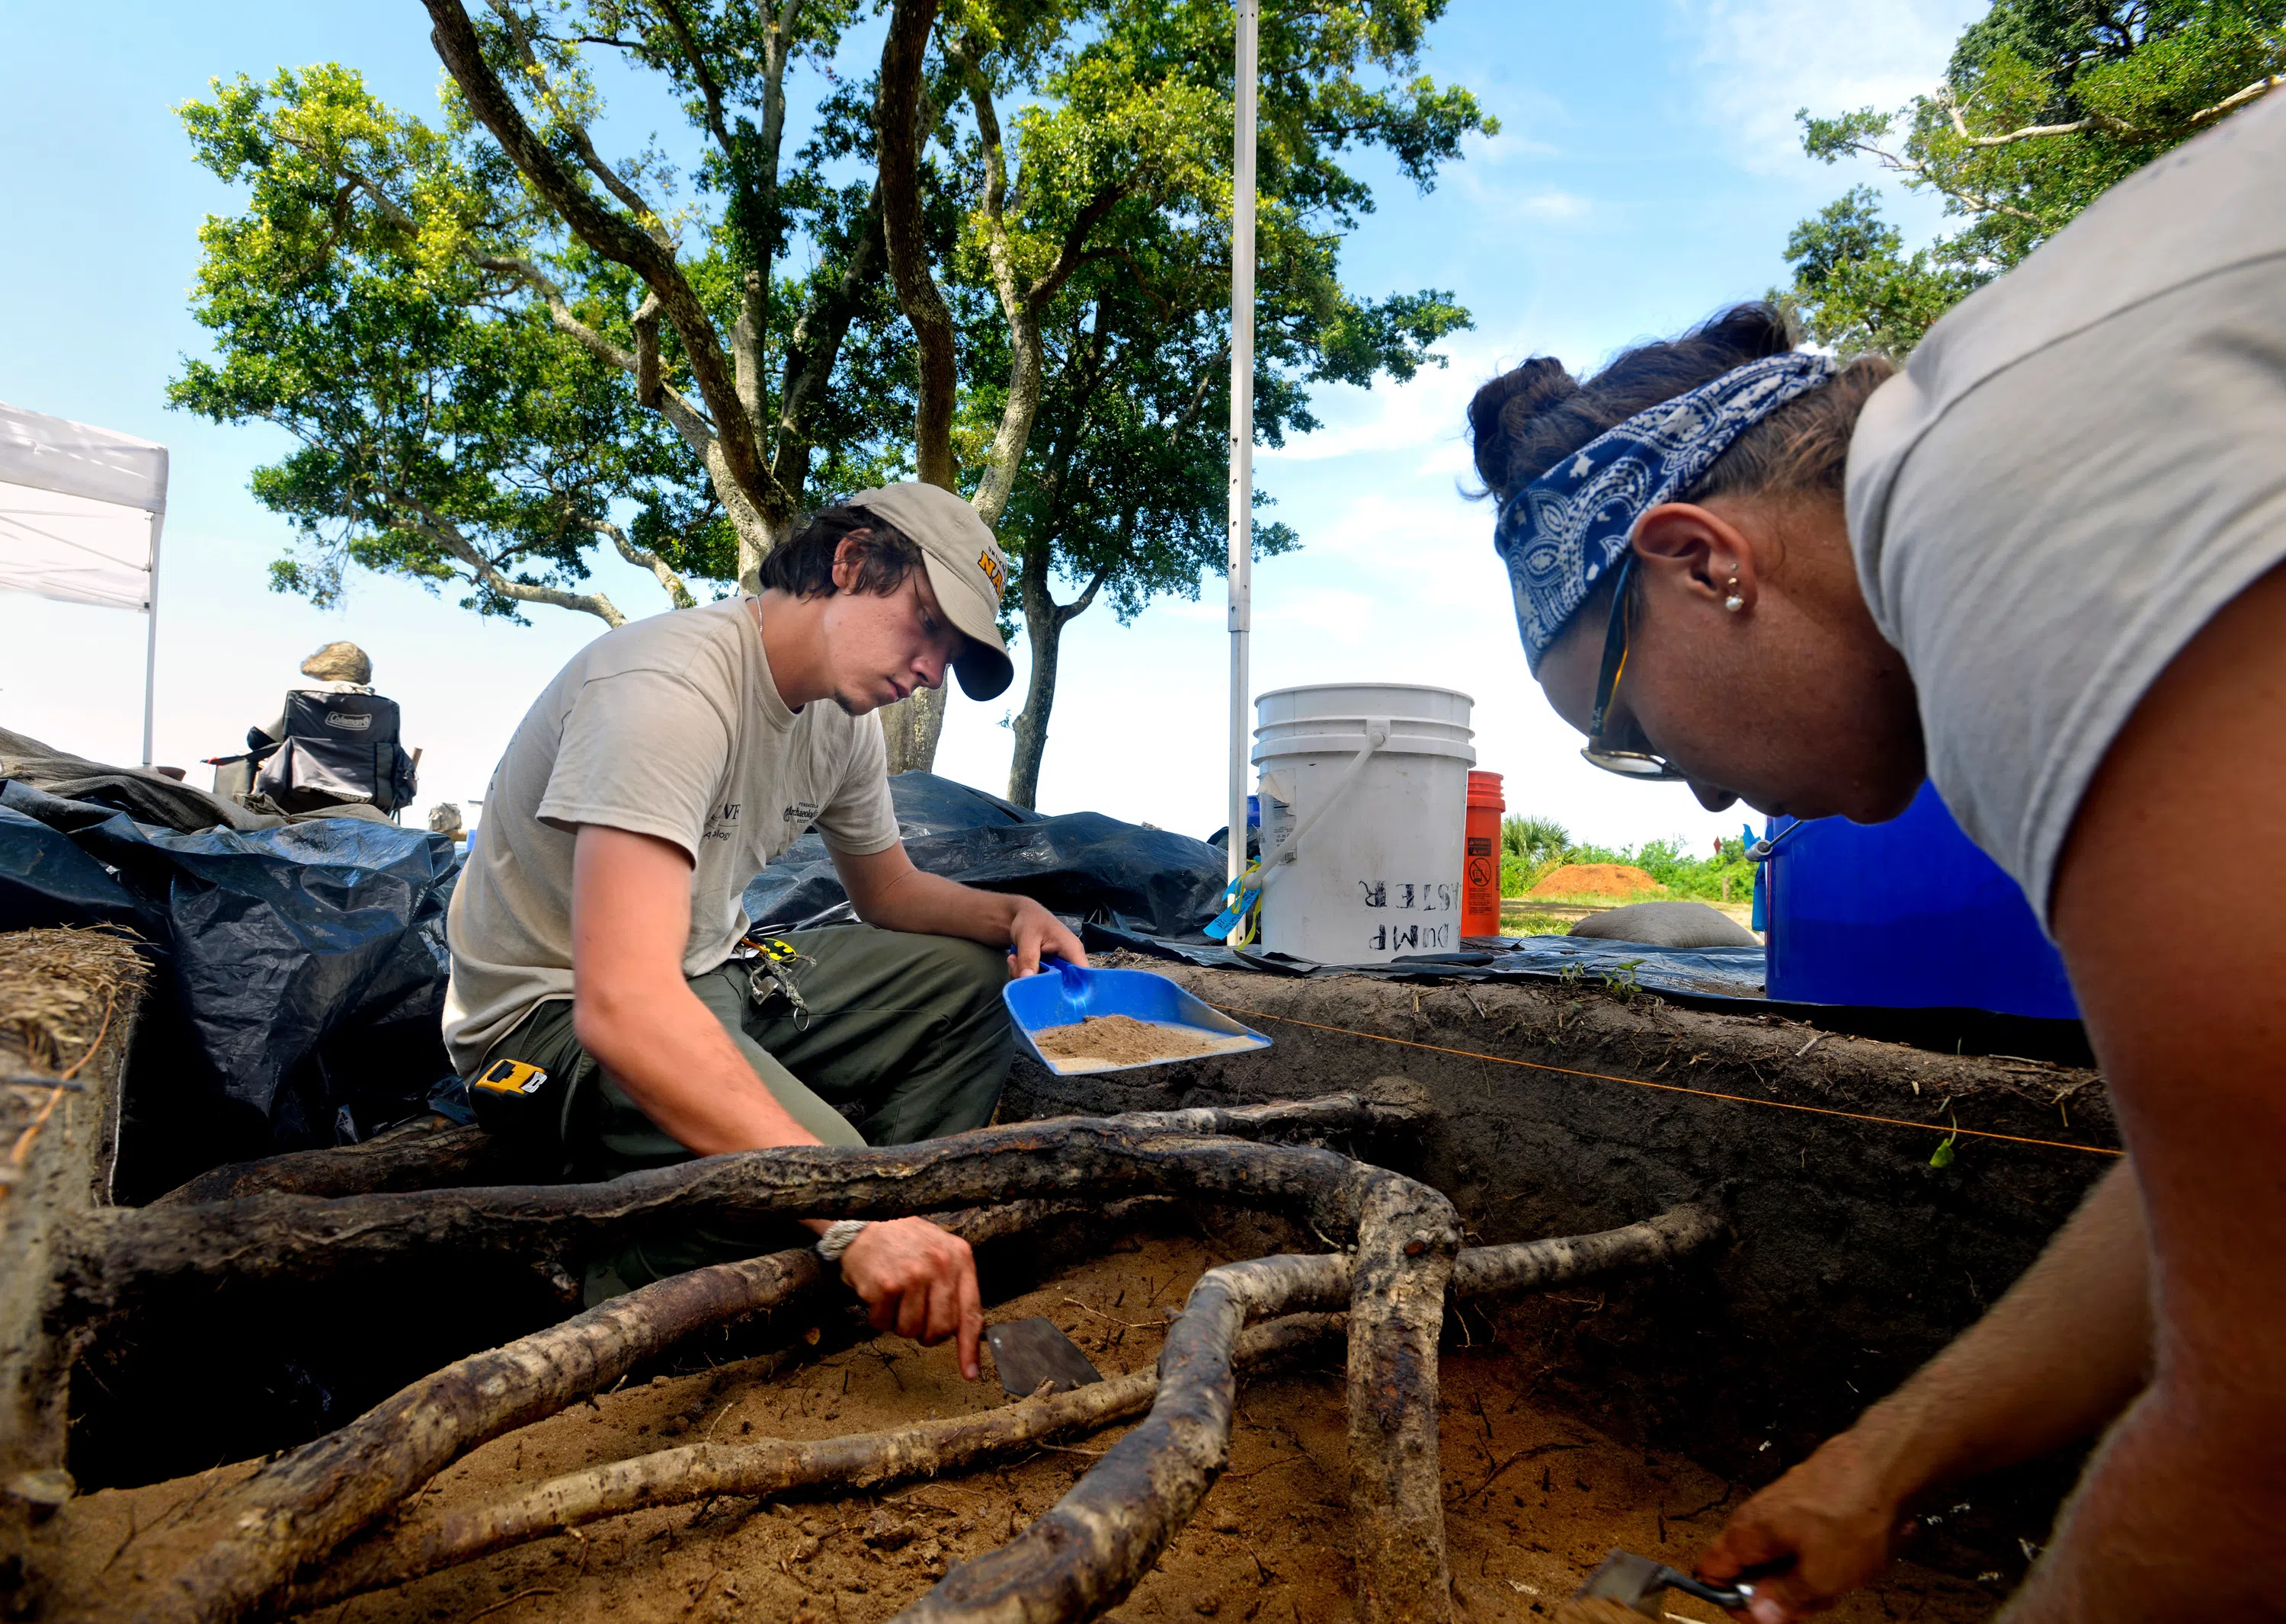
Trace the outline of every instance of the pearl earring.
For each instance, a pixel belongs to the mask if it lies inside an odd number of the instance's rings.
[[[1727,582],[1729,594],[1724,600],[1723,606],[1728,611],[1735,613],[1742,611],[1745,606],[1745,601],[1738,592],[1738,578],[1734,574]]]

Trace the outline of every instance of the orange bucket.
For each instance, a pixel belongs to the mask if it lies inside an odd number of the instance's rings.
[[[1462,928],[1463,937],[1493,937],[1500,933],[1502,823],[1505,808],[1502,774],[1471,770],[1468,776]]]

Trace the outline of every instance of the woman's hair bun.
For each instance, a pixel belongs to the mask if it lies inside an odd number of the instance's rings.
[[[1583,383],[1573,381],[1560,361],[1551,357],[1537,357],[1484,384],[1470,403],[1469,420],[1477,469],[1489,493],[1503,501],[1621,421],[1754,360],[1793,350],[1796,337],[1783,313],[1766,303],[1750,303],[1726,309],[1677,339],[1645,343],[1622,351]]]
[[[1473,397],[1467,411],[1478,474],[1489,490],[1503,499],[1538,474],[1541,469],[1518,474],[1519,452],[1529,435],[1530,420],[1580,394],[1580,387],[1559,359],[1538,356],[1486,382]]]

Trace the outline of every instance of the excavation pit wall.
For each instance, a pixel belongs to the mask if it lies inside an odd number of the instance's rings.
[[[1472,1245],[1612,1227],[1691,1200],[1714,1204],[1734,1233],[1718,1253],[1651,1276],[1462,1312],[1446,1346],[1492,1338],[1532,1372],[1537,1398],[1558,1399],[1631,1443],[1686,1455],[1745,1491],[1770,1480],[1889,1391],[1998,1300],[2116,1158],[2118,1135],[2101,1076],[2085,1068],[2013,1056],[1944,1054],[1791,1020],[1691,1009],[1644,991],[1548,982],[1397,982],[1358,976],[1297,978],[1194,967],[1123,956],[1106,961],[1157,971],[1275,1040],[1272,1050],[1117,1073],[1060,1075],[1021,1060],[1001,1109],[1005,1120],[1368,1092],[1392,1073],[1419,1087],[1435,1116],[1414,1142],[1383,1150],[1391,1166],[1443,1189],[1461,1210]],[[2001,1474],[1947,1500],[1914,1543],[1923,1559],[1955,1573],[2022,1570],[2022,1541],[2038,1546],[2078,1464],[2074,1455]]]
[[[1728,1244],[1656,1273],[1458,1313],[1446,1331],[1445,1426],[1455,1574],[1525,1551],[1543,1587],[1592,1562],[1597,1540],[1687,1557],[1734,1506],[1908,1373],[2006,1289],[2110,1159],[2114,1131],[2100,1080],[2087,1070],[2006,1058],[1943,1055],[1770,1018],[1713,1013],[1590,984],[1403,984],[1359,978],[1299,979],[1174,968],[1190,989],[1276,1038],[1273,1050],[1118,1074],[1058,1076],[1021,1062],[1002,1109],[1006,1119],[1411,1090],[1436,1113],[1426,1128],[1354,1149],[1446,1190],[1478,1245],[1602,1229],[1697,1199],[1719,1207],[1734,1232]],[[75,1383],[75,1466],[85,1488],[117,1484],[70,1518],[81,1557],[106,1557],[139,1519],[215,1486],[197,1467],[302,1442],[449,1358],[562,1316],[561,1280],[477,1277],[435,1261],[330,1290],[182,1305],[177,1325],[112,1328],[91,1362],[111,1383]],[[693,1343],[635,1376],[644,1390],[488,1446],[446,1497],[686,1438],[734,1403],[761,1405],[747,1422],[791,1436],[903,1423],[915,1406],[974,1407],[994,1395],[905,1385],[945,1356],[889,1344],[868,1353],[854,1324],[802,1313]],[[1341,1561],[1298,1552],[1342,1549],[1337,1354],[1249,1384],[1231,1475],[1150,1593],[1182,1613],[1207,1562],[1292,1564],[1332,1596],[1346,1582]],[[1049,1313],[1113,1370],[1147,1361],[1159,1335],[1111,1322],[1159,1319],[1205,1261],[1326,1246],[1278,1217],[1186,1206],[1113,1240],[1100,1226],[1071,1226],[983,1254],[991,1313]],[[2075,1464],[2059,1460],[1950,1495],[1907,1554],[1955,1581],[1985,1579],[1927,1616],[1975,1617],[2019,1574]],[[682,1534],[683,1513],[644,1513],[607,1548],[637,1565],[628,1616],[643,1613],[673,1568],[673,1612],[723,1563],[744,1563],[745,1511],[703,1511]],[[948,1560],[1039,1511],[1107,1436],[938,1494],[974,1525],[939,1542]],[[547,1557],[508,1556],[407,1592],[377,1616],[414,1616],[450,1595],[446,1611],[529,1590],[544,1609],[589,1548],[559,1541]],[[856,1536],[871,1501],[790,1512],[789,1550],[806,1549],[812,1520],[865,1548],[847,1559],[880,1603],[879,1548]],[[823,1402],[824,1382],[887,1386],[864,1420]],[[2049,1147],[1961,1135],[1941,1169],[1930,1122],[2091,1148]],[[1550,1497],[1591,1494],[1607,1508],[1554,1536]],[[1322,1458],[1305,1470],[1260,1453],[1283,1437]],[[1540,1608],[1518,1588],[1491,1615],[1526,1617]],[[1509,1468],[1491,1502],[1468,1474]],[[1151,1283],[1139,1314],[1125,1275],[1139,1269]],[[1257,1532],[1305,1515],[1325,1526]]]

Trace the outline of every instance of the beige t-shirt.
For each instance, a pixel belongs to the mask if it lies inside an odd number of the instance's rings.
[[[1850,444],[1846,504],[1860,582],[1877,627],[1904,655],[1917,685],[1930,777],[1965,832],[2018,881],[2044,922],[2050,913],[2056,870],[2081,802],[2104,757],[2151,685],[2215,614],[2286,557],[2286,94],[2274,93],[2123,180],[2021,264],[1947,313],[1864,407]]]
[[[445,1044],[463,1076],[538,1003],[572,995],[571,903],[575,830],[591,823],[671,840],[692,857],[690,926],[682,963],[685,975],[701,974],[724,962],[749,926],[741,895],[754,876],[814,824],[832,850],[860,856],[887,849],[900,839],[887,782],[885,746],[877,716],[853,718],[828,701],[790,710],[773,681],[747,599],[738,598],[630,623],[590,643],[545,690],[520,723],[494,776],[447,920],[453,962],[444,1017]]]

